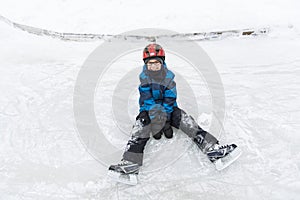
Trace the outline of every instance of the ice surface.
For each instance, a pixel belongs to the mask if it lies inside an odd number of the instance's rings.
[[[254,27],[269,25],[277,28],[266,37],[248,38],[235,38],[197,43],[206,51],[217,67],[224,85],[226,100],[226,112],[224,130],[219,137],[221,143],[237,143],[243,151],[243,156],[233,165],[219,173],[187,136],[177,131],[173,139],[150,140],[146,148],[144,164],[139,176],[140,184],[132,187],[112,182],[106,176],[108,163],[104,164],[99,162],[86,150],[79,137],[74,123],[73,104],[73,92],[78,73],[87,57],[101,42],[65,42],[50,38],[31,35],[15,29],[0,21],[0,171],[0,199],[151,199],[300,199],[300,137],[298,131],[300,127],[300,78],[300,69],[299,5],[298,1],[251,1],[243,2],[235,0],[227,1],[187,1],[180,3],[173,1],[154,2],[152,6],[141,1],[87,1],[83,3],[76,1],[53,1],[45,2],[32,0],[21,5],[19,1],[1,1],[0,14],[20,23],[57,31],[118,34],[132,29],[150,27],[171,29],[179,32],[204,31]],[[107,82],[95,91],[95,111],[98,121],[106,135],[118,149],[122,149],[128,135],[124,135],[111,120],[111,94],[121,75],[105,77]],[[135,59],[140,57],[140,51],[125,56],[116,61],[115,66],[139,66],[142,62]],[[170,67],[181,73],[190,73],[190,68],[184,68],[185,63],[171,55],[168,59]],[[199,87],[199,96],[199,106],[209,105],[209,95],[205,87]],[[202,115],[194,116],[204,128],[209,125],[212,115],[203,109]],[[127,111],[134,121],[137,104],[130,103]],[[190,113],[194,111],[182,97],[179,104]],[[138,94],[133,92],[128,101],[133,103]],[[191,86],[195,90],[194,77],[190,76]],[[130,125],[123,124],[126,130],[130,130]]]

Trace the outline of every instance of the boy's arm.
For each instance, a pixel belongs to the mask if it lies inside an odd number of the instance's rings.
[[[164,93],[164,100],[163,105],[167,113],[168,117],[169,120],[171,116],[172,111],[173,113],[173,108],[177,106],[176,102],[177,96],[176,84],[174,80],[171,80],[170,84],[167,87]]]
[[[143,78],[141,74],[140,77],[140,84],[139,88],[140,98],[139,97],[140,112],[145,111],[149,111],[152,105],[153,106],[155,103],[154,98],[152,96],[152,92],[149,84],[146,79],[147,78]]]
[[[149,111],[151,107],[151,106],[155,104],[155,102],[152,96],[151,90],[149,86],[150,85],[140,85],[139,88],[140,95],[139,102],[140,108],[140,112],[145,111]]]

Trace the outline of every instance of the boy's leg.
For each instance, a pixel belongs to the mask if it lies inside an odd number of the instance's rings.
[[[141,166],[143,162],[143,154],[145,146],[150,137],[150,125],[148,125],[144,126],[140,121],[141,120],[137,120],[134,125],[131,132],[131,137],[128,142],[124,153],[123,156],[123,160],[131,161],[131,162],[139,164]]]
[[[193,118],[184,111],[178,108],[175,108],[172,114],[172,118],[171,125],[175,127],[176,128],[180,129],[190,137],[193,139],[193,140],[198,146],[202,152],[206,153],[210,147],[214,146],[213,145],[218,143],[218,140],[212,135],[201,128]]]

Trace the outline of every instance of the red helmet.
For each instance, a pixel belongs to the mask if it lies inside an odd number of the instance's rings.
[[[151,44],[147,45],[144,49],[143,54],[143,59],[144,61],[149,58],[154,57],[159,57],[163,60],[165,60],[165,52],[163,48],[158,44]]]

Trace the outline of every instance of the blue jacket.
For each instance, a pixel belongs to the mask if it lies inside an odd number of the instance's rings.
[[[175,76],[173,72],[168,69],[165,62],[162,67],[164,78],[159,81],[155,80],[149,76],[146,65],[143,66],[143,70],[140,76],[140,83],[139,87],[140,97],[139,99],[140,111],[148,111],[158,104],[163,106],[164,110],[167,114],[169,120],[172,112],[173,112],[173,108],[178,106],[176,100],[177,97],[176,84],[174,80]]]

